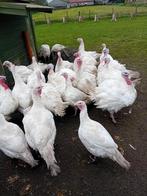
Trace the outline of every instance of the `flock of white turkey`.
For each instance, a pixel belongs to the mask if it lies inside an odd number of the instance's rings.
[[[18,66],[8,61],[3,62],[3,66],[8,68],[12,73],[15,83],[12,90],[8,87],[5,80],[5,76],[0,76],[0,150],[4,152],[8,157],[21,159],[31,165],[32,167],[38,164],[37,160],[34,159],[30,151],[29,146],[34,150],[39,152],[41,156],[45,161],[52,176],[56,176],[60,172],[60,168],[57,164],[54,152],[54,142],[56,135],[56,129],[53,114],[62,117],[65,115],[66,109],[69,105],[74,108],[79,108],[80,112],[80,124],[78,134],[81,141],[88,151],[95,156],[108,157],[126,169],[129,169],[130,163],[126,160],[124,158],[118,150],[118,146],[104,127],[99,123],[89,118],[86,104],[94,103],[96,107],[109,112],[113,122],[116,123],[114,116],[114,114],[123,108],[132,105],[137,97],[137,93],[135,87],[140,81],[140,75],[137,71],[128,70],[124,65],[113,59],[109,52],[109,50],[104,43],[103,46],[102,53],[99,54],[94,51],[85,51],[84,43],[82,38],[78,38],[78,42],[80,43],[78,50],[74,55],[74,62],[72,63],[66,60],[63,60],[60,52],[64,47],[63,45],[57,44],[53,46],[51,51],[56,51],[58,56],[56,65],[37,62],[35,57],[32,57],[32,64],[26,66],[20,65]],[[23,120],[24,131],[17,125],[8,121],[16,110],[18,110],[24,115]],[[46,58],[50,56],[50,47],[45,44],[41,46],[40,55]],[[45,70],[48,70],[47,80],[43,74]]]

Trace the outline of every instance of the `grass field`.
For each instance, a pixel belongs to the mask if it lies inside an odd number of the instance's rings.
[[[67,46],[77,48],[78,44],[76,40],[79,37],[83,37],[85,42],[86,50],[95,50],[100,51],[101,49],[100,47],[102,43],[106,43],[110,49],[112,55],[116,58],[123,61],[125,63],[129,62],[134,63],[144,61],[147,66],[147,16],[143,16],[141,17],[136,17],[132,19],[126,17],[120,19],[116,22],[111,22],[110,19],[101,20],[100,22],[86,21],[81,23],[73,22],[75,23],[70,22],[65,24],[61,23],[54,23],[50,25],[43,24],[41,25],[36,25],[36,35],[37,39],[38,47],[43,43],[47,43],[51,46],[56,43],[60,43]]]
[[[71,21],[73,19],[74,21],[77,17],[80,10],[81,15],[85,17],[86,18],[92,18],[96,14],[100,17],[110,16],[112,13],[112,9],[118,15],[116,16],[129,15],[136,12],[136,6],[118,5],[98,5],[96,6],[90,6],[73,8],[60,10],[53,11],[53,13],[52,14],[48,14],[38,13],[34,15],[34,21],[40,21],[44,20],[49,17],[51,21],[61,21],[64,16],[68,17]],[[147,6],[137,6],[137,12],[138,14],[142,14],[146,13],[147,15]]]

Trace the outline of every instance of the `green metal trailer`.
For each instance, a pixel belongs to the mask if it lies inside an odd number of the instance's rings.
[[[35,12],[45,12],[52,13],[53,8],[46,6],[42,6],[29,3],[4,2],[0,2],[0,75],[5,74],[9,80],[9,72],[8,74],[6,70],[4,70],[2,66],[2,62],[6,60],[12,61],[13,63],[26,65],[30,63],[32,55],[38,56],[37,55],[37,50],[36,41],[33,24],[32,18],[32,14]]]

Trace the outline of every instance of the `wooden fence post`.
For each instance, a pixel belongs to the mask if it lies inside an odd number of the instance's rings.
[[[81,22],[83,19],[81,15],[78,17],[78,21]]]
[[[98,15],[96,13],[94,16],[94,22],[97,22],[99,19]]]
[[[63,23],[67,22],[66,21],[66,19],[64,15],[62,19]]]
[[[49,24],[51,23],[50,19],[48,15],[45,14],[47,13],[44,13],[45,21],[48,25]]]
[[[82,20],[81,12],[79,10],[78,12],[78,22],[81,22]]]
[[[111,21],[117,21],[115,11],[114,13],[114,8],[112,8],[112,17]]]
[[[47,17],[47,24],[50,24],[51,22],[50,17]]]

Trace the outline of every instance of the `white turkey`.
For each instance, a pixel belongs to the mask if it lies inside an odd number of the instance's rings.
[[[47,44],[42,44],[39,50],[39,57],[45,58],[44,59],[44,61],[47,62],[49,60],[51,51],[50,50],[50,46]]]
[[[57,52],[63,50],[61,49],[67,48],[63,45],[60,44],[56,44],[52,46],[51,51]]]
[[[33,167],[37,165],[38,163],[33,157],[30,151],[24,134],[22,130],[16,124],[6,121],[3,115],[1,113],[0,115],[0,149],[3,153],[12,158],[15,158],[20,159],[24,161]]]
[[[5,118],[9,119],[11,114],[16,111],[18,107],[18,103],[16,99],[14,98],[10,89],[8,86],[5,81],[5,76],[0,76],[0,113],[2,113],[5,117]]]
[[[117,70],[121,71],[122,72],[128,72],[130,80],[131,79],[135,79],[140,78],[140,73],[137,71],[135,71],[127,69],[125,64],[122,64],[116,60],[113,59],[112,61],[109,57],[105,57],[104,60],[105,62],[105,59],[110,59],[108,60],[109,62],[108,61],[109,66],[108,64],[109,67],[114,69]]]
[[[78,77],[76,87],[85,93],[89,95],[93,94],[94,90],[95,92],[96,84],[96,77],[94,75],[87,72],[84,72],[78,75]]]
[[[68,106],[69,104],[67,102],[63,102],[63,101],[60,94],[52,84],[47,83],[43,84],[43,86],[41,96],[41,100],[43,104],[45,107],[56,115],[60,116],[61,117],[65,115],[65,110]]]
[[[68,107],[68,103],[64,102],[63,101],[61,97],[61,95],[56,88],[55,85],[50,82],[51,83],[43,83],[41,84],[40,77],[38,74],[37,78],[38,76],[38,85],[39,83],[43,86],[42,87],[41,100],[43,104],[45,107],[56,115],[63,117],[65,113],[65,109]]]
[[[100,63],[102,63],[105,57],[106,59],[106,57],[111,59],[110,60],[110,61],[114,59],[112,57],[109,53],[109,50],[106,46],[106,44],[102,44],[103,50],[102,48],[102,52],[100,56]]]
[[[11,72],[13,76],[15,82],[12,92],[13,95],[16,99],[19,105],[20,109],[20,112],[22,109],[22,111],[27,108],[32,104],[32,99],[31,90],[28,86],[16,72],[15,67],[16,69],[15,65],[7,61],[5,61],[3,65],[8,67],[8,68]]]
[[[118,80],[122,78],[122,72],[124,72],[119,69],[114,68],[116,67],[111,66],[110,59],[111,58],[106,58],[105,57],[104,62],[100,63],[99,68],[98,66],[97,77],[97,84],[99,85],[104,81],[110,79],[118,79]],[[126,70],[125,68],[124,70]]]
[[[71,106],[74,106],[74,102],[75,103],[79,100],[83,100],[87,102],[85,103],[89,103],[90,101],[90,97],[86,94],[78,89],[72,86],[72,83],[70,79],[66,73],[63,73],[63,75],[65,78],[66,82],[66,86],[65,91],[63,97],[64,101],[68,102]]]
[[[123,71],[122,76],[119,80],[117,79],[109,79],[102,82],[96,89],[95,94],[95,104],[97,108],[102,108],[100,109],[109,111],[111,117],[113,122],[116,123],[116,121],[114,117],[114,113],[118,112],[120,110],[125,107],[131,106],[135,101],[137,96],[137,92],[134,86],[135,86],[135,83],[130,80],[129,77],[128,73],[124,72]]]
[[[90,118],[87,112],[87,108],[86,104],[82,101],[78,101],[75,105],[76,106],[80,109],[80,125],[78,130],[78,134],[81,141],[86,148],[90,153],[96,157],[109,158],[118,163],[119,165],[127,170],[130,168],[130,164],[122,155],[118,150],[118,146],[117,145],[114,141],[111,136],[105,128],[99,123],[98,122],[91,119]]]
[[[45,108],[41,101],[41,94],[42,88],[39,86],[34,89],[32,94],[33,100],[33,105],[31,108],[24,117],[23,119],[23,123],[25,131],[25,136],[29,145],[35,150],[39,152],[41,156],[45,161],[47,165],[47,168],[51,170],[51,176],[55,176],[60,172],[60,168],[59,167],[56,163],[57,163],[54,153],[54,142],[56,135],[56,128],[53,116],[51,112]]]
[[[33,71],[33,73],[28,77],[27,84],[32,91],[33,89],[34,88],[38,86],[38,79],[37,74],[40,73],[39,76],[40,74],[40,80],[42,84],[44,84],[46,80],[45,81],[45,77],[40,70],[41,69],[35,69],[35,71]]]
[[[55,69],[55,72],[57,72],[64,68],[73,69],[73,63],[70,62],[66,60],[63,60],[61,56],[61,52],[57,52],[58,57]]]
[[[84,40],[82,38],[78,38],[77,40],[80,44],[79,47],[78,52],[81,56],[84,55],[91,57],[95,59],[98,59],[100,57],[100,53],[99,55],[96,51],[85,51],[85,49]]]
[[[82,91],[87,94],[91,94],[90,95],[95,91],[96,85],[96,77],[95,75],[90,73],[86,71],[83,71],[82,68],[82,61],[79,59],[77,62],[76,67],[77,65],[76,75],[77,73],[77,82],[76,87]]]
[[[18,74],[26,84],[28,78],[32,73],[33,71],[28,68],[28,66],[20,65],[16,66],[18,65],[15,65],[15,70],[16,74]],[[4,62],[11,63],[10,61],[6,61]]]
[[[60,93],[61,96],[63,96],[65,90],[66,84],[65,79],[62,75],[57,72],[54,72],[53,67],[54,67],[52,64],[52,68],[49,70],[48,77],[48,83],[52,84],[56,90]]]
[[[125,67],[126,66],[122,64],[115,60],[111,60],[110,58],[106,57],[105,57],[98,67],[97,75],[97,79],[98,85],[103,81],[106,79],[116,79],[121,77],[121,73],[123,72],[127,72],[129,74],[129,78],[132,79],[138,79],[140,77],[140,73],[136,71],[129,70]]]
[[[77,81],[77,77],[76,72],[68,68],[64,68],[57,72],[59,75],[63,75],[65,72],[67,74],[71,81],[74,87],[75,85],[76,87]]]
[[[76,86],[77,80],[76,72],[73,71],[73,70],[66,68],[64,68],[57,72],[54,72],[54,67],[53,63],[51,67],[50,65],[50,69],[48,75],[48,83],[49,83],[53,84],[56,89],[61,95],[62,96],[64,92],[65,88],[65,78],[63,76],[64,73],[68,74],[68,76],[72,82],[73,85]]]
[[[76,58],[75,58],[73,66],[73,70],[77,73],[79,70],[80,67],[80,71],[82,72],[84,72],[82,71],[87,72],[94,75],[95,77],[97,74],[97,67],[95,66],[95,62],[93,63],[88,60],[87,57],[81,57],[77,52],[75,55]]]

